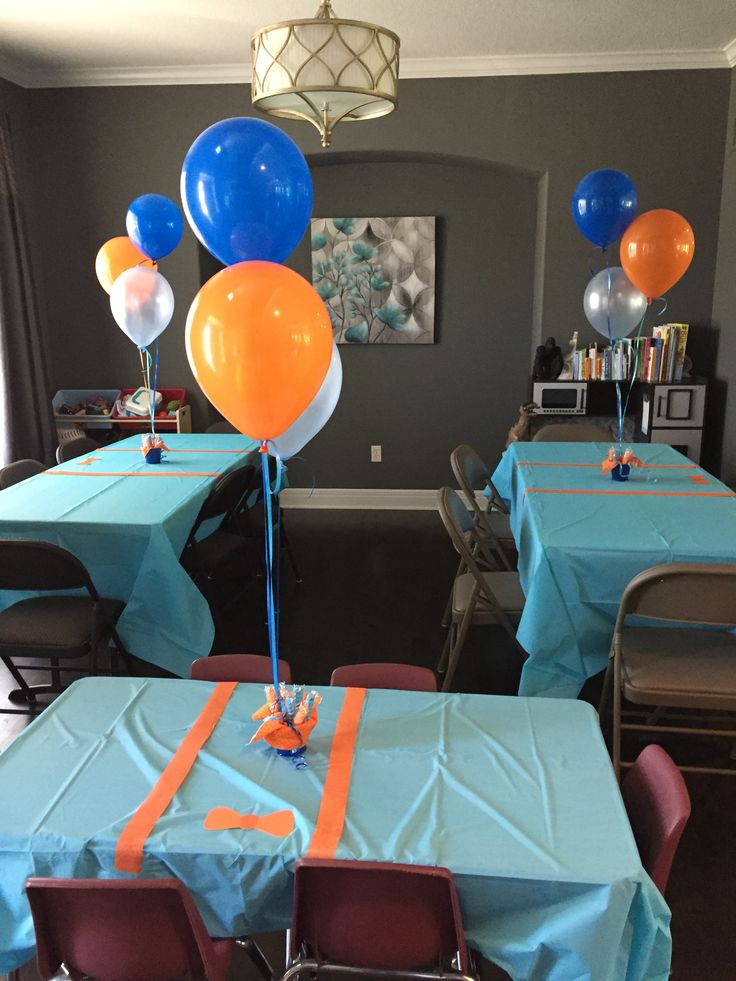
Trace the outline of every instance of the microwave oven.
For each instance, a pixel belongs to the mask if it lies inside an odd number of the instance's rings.
[[[587,390],[587,382],[570,382],[536,381],[533,384],[532,400],[536,405],[535,414],[551,414],[555,415],[586,414]]]

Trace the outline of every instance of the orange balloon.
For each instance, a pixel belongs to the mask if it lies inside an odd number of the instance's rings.
[[[286,430],[311,402],[324,380],[331,360],[333,344],[331,322],[324,303],[310,283],[295,272],[282,265],[264,261],[247,261],[227,267],[210,279],[197,294],[188,314],[186,329],[186,350],[194,375],[207,398],[240,432],[259,440],[271,439]]]
[[[694,256],[694,233],[688,222],[676,212],[664,209],[657,209],[643,213],[632,222],[623,234],[620,245],[620,263],[632,284],[651,299],[662,295],[676,283],[686,272]]]
[[[99,282],[109,295],[115,281],[121,273],[140,264],[150,268],[156,269],[156,263],[139,250],[128,236],[118,236],[107,241],[98,251],[95,262],[95,269]]]

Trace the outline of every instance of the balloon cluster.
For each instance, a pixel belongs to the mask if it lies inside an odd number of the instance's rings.
[[[157,194],[145,194],[132,201],[126,216],[126,229],[129,235],[112,238],[101,247],[96,258],[95,267],[98,280],[109,295],[112,314],[119,327],[142,350],[154,341],[170,323],[174,310],[174,296],[170,284],[157,270],[158,261],[172,252],[180,242],[183,230],[183,221],[177,206],[165,196]]]
[[[326,306],[309,282],[281,264],[293,252],[310,222],[313,196],[311,176],[306,161],[295,143],[278,128],[264,121],[246,117],[222,120],[205,130],[194,142],[185,157],[181,177],[181,195],[186,217],[199,241],[226,266],[201,287],[188,313],[185,344],[192,371],[208,399],[239,431],[267,445],[270,451],[286,458],[298,452],[330,418],[340,394],[342,370]]]
[[[694,234],[688,222],[673,210],[657,209],[646,212],[637,217],[638,196],[635,186],[626,174],[611,168],[590,172],[580,182],[572,195],[572,215],[581,233],[605,253],[609,246],[620,237],[620,266],[608,266],[592,278],[586,289],[583,304],[586,317],[594,328],[610,340],[628,335],[643,320],[647,306],[673,286],[686,273],[694,254]]]

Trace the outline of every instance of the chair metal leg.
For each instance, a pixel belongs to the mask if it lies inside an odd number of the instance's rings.
[[[608,725],[608,720],[610,713],[611,690],[613,679],[613,659],[609,658],[606,669],[598,709],[600,729],[605,733]]]
[[[452,584],[442,619],[441,624],[442,627],[446,628],[450,627],[455,582],[458,578],[465,570],[465,563],[461,557]]]
[[[456,632],[456,628],[455,624],[451,622],[449,626],[442,652],[436,667],[436,673],[440,675],[445,673],[449,657],[449,653],[452,648],[454,641],[454,636]]]
[[[472,622],[472,613],[475,603],[475,591],[471,597],[471,601],[457,631],[453,645],[449,652],[447,668],[441,691],[445,692],[449,691],[461,652],[462,652],[469,628]]]
[[[622,707],[621,674],[619,659],[615,657],[613,665],[613,687],[612,728],[612,756],[614,771],[619,781],[621,776],[621,711]]]
[[[234,940],[237,946],[245,950],[254,966],[265,981],[274,981],[276,976],[272,967],[259,946],[252,938],[247,936]]]

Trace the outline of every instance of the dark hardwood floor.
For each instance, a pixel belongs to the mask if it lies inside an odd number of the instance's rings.
[[[435,667],[445,637],[440,622],[457,561],[436,512],[425,512],[286,510],[285,519],[304,581],[297,585],[286,561],[282,579],[282,617],[281,656],[290,662],[295,680],[317,686],[328,684],[332,669],[340,664],[376,660],[400,661]],[[736,840],[733,833],[736,810],[736,779],[688,776],[694,811],[678,854],[667,896],[673,915],[673,977],[682,981],[728,981],[736,976]],[[521,664],[513,647],[501,628],[490,627],[472,630],[453,685],[456,690],[510,694],[516,692]],[[226,581],[215,651],[266,653],[262,580],[253,575]],[[0,746],[5,745],[25,723],[23,718],[0,715]],[[274,964],[283,965],[283,936],[270,935],[261,938]],[[255,981],[257,975],[238,954],[233,975]],[[597,704],[599,678],[586,685],[585,696]],[[0,697],[12,687],[5,669],[0,666]],[[506,976],[484,964],[485,981]],[[22,973],[28,981],[36,976],[31,964]]]

